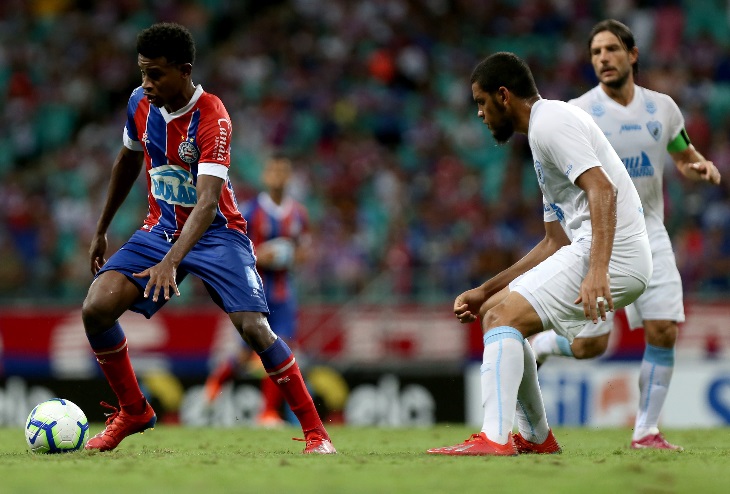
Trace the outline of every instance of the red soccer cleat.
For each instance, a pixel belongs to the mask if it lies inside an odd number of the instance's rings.
[[[489,440],[484,432],[476,434],[472,434],[472,436],[462,443],[454,446],[435,448],[427,450],[427,453],[433,454],[459,456],[515,456],[519,453],[515,447],[511,434],[507,443],[502,445]]]
[[[110,405],[105,402],[101,402],[102,406],[113,410],[112,413],[107,414],[106,426],[104,430],[93,437],[86,444],[85,449],[90,450],[109,451],[115,449],[124,438],[132,434],[141,433],[148,429],[153,429],[157,420],[156,415],[149,403],[146,403],[145,411],[141,414],[137,415],[131,415]]]
[[[631,449],[660,449],[676,451],[684,451],[681,446],[671,444],[665,439],[662,433],[657,433],[655,434],[649,434],[638,440],[633,440],[631,443]]]
[[[551,430],[549,430],[549,434],[543,443],[539,444],[531,442],[525,439],[520,433],[512,435],[515,447],[520,454],[558,454],[562,453],[562,450],[555,438]]]
[[[337,452],[329,437],[324,430],[313,429],[313,430],[305,432],[305,439],[297,438],[293,438],[294,440],[303,441],[306,443],[305,449],[303,450],[303,454],[336,454]]]

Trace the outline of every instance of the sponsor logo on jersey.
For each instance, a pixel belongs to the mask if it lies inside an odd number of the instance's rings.
[[[541,164],[540,161],[536,160],[534,164],[535,169],[538,181],[541,185],[545,183],[544,172]]]
[[[571,163],[567,168],[565,172],[565,174],[568,178],[569,177],[571,172],[573,168],[573,166]]]
[[[629,174],[632,178],[647,177],[653,176],[655,172],[654,168],[649,158],[645,152],[641,152],[641,155],[627,158],[621,158]]]
[[[649,100],[650,101],[646,101],[645,107],[646,111],[650,114],[654,114],[657,110],[656,104],[653,101]]]
[[[200,154],[198,148],[195,146],[193,138],[187,138],[181,142],[178,148],[178,155],[182,161],[188,164],[192,164],[198,161]]]
[[[231,122],[228,119],[222,118],[218,120],[219,130],[214,143],[214,150],[213,159],[217,161],[225,162],[230,149],[231,130],[232,130]]]
[[[151,193],[155,199],[160,200],[172,205],[177,205],[187,207],[194,207],[197,202],[197,192],[193,182],[193,177],[191,172],[179,166],[173,165],[164,165],[149,169],[151,181],[150,187]]]
[[[655,140],[655,141],[659,141],[661,137],[662,133],[662,126],[661,122],[657,121],[649,121],[646,125],[647,129]]]
[[[598,103],[591,105],[591,114],[597,117],[602,117],[605,113],[605,109],[603,105],[599,103]]]
[[[640,124],[623,124],[620,129],[620,134],[624,132],[639,131],[643,128]]]

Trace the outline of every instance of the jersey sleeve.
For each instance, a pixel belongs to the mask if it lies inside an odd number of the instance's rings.
[[[601,165],[593,145],[591,131],[588,125],[593,122],[587,114],[585,119],[576,117],[573,113],[563,112],[556,113],[548,119],[541,119],[542,124],[535,136],[538,145],[546,155],[550,157],[552,164],[558,168],[573,184],[579,176],[588,169]]]
[[[680,109],[671,97],[666,96],[667,104],[667,131],[670,138],[668,142],[668,149],[670,152],[683,150],[683,149],[669,149],[675,147],[679,147],[681,148],[684,143],[684,150],[689,145],[689,138],[684,130],[685,126],[685,121]]]
[[[200,128],[197,143],[200,153],[200,157],[198,161],[198,174],[203,174],[216,176],[225,180],[230,166],[230,153],[232,133],[232,125],[227,112],[219,100],[215,104],[211,105],[201,117]]]
[[[137,107],[140,100],[140,96],[138,93],[142,90],[138,87],[132,94],[128,102],[127,111],[127,118],[123,133],[123,142],[124,146],[133,151],[144,151],[141,142],[140,144],[137,128],[134,119]]]
[[[556,212],[550,205],[546,198],[543,195],[543,204],[544,222],[547,223],[555,221],[559,219]]]

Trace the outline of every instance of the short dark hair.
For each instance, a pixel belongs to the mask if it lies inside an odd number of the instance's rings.
[[[590,33],[588,41],[588,50],[589,56],[592,56],[591,51],[592,42],[595,36],[602,32],[607,31],[615,35],[620,40],[627,52],[633,50],[636,46],[635,40],[632,32],[628,26],[617,20],[613,19],[606,19],[595,24]],[[639,74],[638,58],[632,67],[634,78]]]
[[[174,23],[157,23],[139,33],[137,37],[137,53],[145,57],[152,59],[160,57],[165,57],[168,63],[183,64],[188,63],[193,64],[195,59],[195,43],[191,34],[188,29],[181,25]]]
[[[495,93],[502,85],[519,98],[530,98],[538,95],[538,91],[530,68],[523,60],[513,53],[507,52],[498,52],[491,55],[478,64],[473,71],[471,77],[471,84],[477,83],[482,90],[488,93]]]

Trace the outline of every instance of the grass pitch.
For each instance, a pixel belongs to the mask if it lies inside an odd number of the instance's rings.
[[[399,429],[330,427],[329,431],[340,454],[331,456],[305,456],[300,454],[304,443],[292,441],[291,437],[300,435],[299,429],[287,428],[278,430],[191,428],[161,426],[144,434],[129,437],[114,452],[96,453],[84,451],[59,455],[34,455],[27,450],[22,428],[0,428],[0,493],[147,493],[202,494],[247,492],[271,494],[282,493],[522,493],[580,493],[705,494],[730,492],[730,429],[667,431],[668,440],[685,446],[685,452],[629,450],[630,431],[610,429],[555,429],[555,434],[564,451],[562,455],[513,457],[509,458],[430,456],[424,451],[431,447],[455,444],[467,438],[474,430],[455,425],[421,429]],[[100,431],[102,424],[93,424],[91,434]]]

